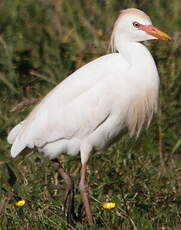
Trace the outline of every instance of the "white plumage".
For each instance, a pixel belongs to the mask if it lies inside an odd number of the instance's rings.
[[[145,46],[139,43],[138,41],[160,38],[170,40],[169,36],[152,26],[150,18],[146,14],[139,10],[135,9],[127,9],[122,12],[115,24],[111,39],[111,45],[113,49],[118,51],[118,53],[108,54],[97,59],[84,66],[69,76],[52,90],[34,109],[25,120],[16,126],[9,134],[8,141],[12,146],[11,153],[12,157],[16,157],[25,147],[32,148],[36,147],[50,158],[54,158],[63,152],[72,155],[81,154],[81,160],[83,164],[87,162],[90,153],[105,149],[121,132],[125,128],[129,129],[130,134],[138,135],[144,123],[149,123],[152,117],[153,112],[156,111],[157,105],[159,83],[159,79],[156,67],[153,59],[150,53]],[[139,24],[139,28],[135,23]]]
[[[135,9],[129,9],[122,11],[114,26],[110,44],[112,50],[118,52],[101,57],[84,66],[72,74],[49,93],[34,109],[25,120],[12,129],[8,137],[8,142],[12,145],[11,154],[14,158],[27,147],[31,149],[36,147],[39,151],[43,152],[51,159],[56,158],[59,154],[64,153],[71,155],[81,154],[81,160],[82,164],[80,184],[79,184],[85,209],[89,224],[93,224],[93,219],[90,208],[87,188],[85,181],[88,158],[92,152],[101,151],[111,144],[117,136],[121,134],[124,129],[128,129],[130,135],[138,136],[144,124],[149,125],[153,114],[157,109],[159,82],[158,72],[153,59],[150,53],[145,46],[138,42],[141,41],[159,38],[165,40],[171,40],[169,36],[152,25],[150,18],[142,11]],[[73,182],[60,165],[59,171],[66,183],[66,193],[64,209],[69,222],[74,221],[75,217],[73,201]]]

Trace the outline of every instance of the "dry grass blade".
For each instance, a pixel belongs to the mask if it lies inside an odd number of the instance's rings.
[[[14,108],[11,108],[10,112],[15,112],[15,111],[23,109],[24,107],[32,105],[37,103],[41,101],[39,100],[43,99],[40,97],[38,98],[34,98],[26,99],[19,103],[14,106],[12,107]]]

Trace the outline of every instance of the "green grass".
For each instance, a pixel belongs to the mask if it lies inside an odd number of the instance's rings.
[[[166,1],[161,0],[145,1],[115,1],[94,0],[91,5],[84,0],[49,1],[33,0],[26,1],[16,0],[3,0],[0,4],[0,229],[30,229],[34,230],[53,229],[67,229],[67,223],[62,213],[63,191],[47,189],[46,184],[62,184],[63,182],[49,160],[39,153],[26,157],[21,156],[15,160],[10,158],[10,147],[7,143],[6,139],[8,131],[31,111],[32,105],[13,112],[9,112],[13,107],[24,100],[43,96],[59,82],[76,69],[86,63],[106,53],[112,26],[121,8],[136,7],[143,9],[151,16],[153,23],[170,34],[175,39],[171,42],[148,42],[147,45],[155,58],[160,75],[161,82],[160,89],[160,112],[155,116],[150,128],[142,133],[138,141],[125,136],[103,153],[99,153],[92,156],[89,162],[89,171],[87,179],[90,185],[91,203],[95,221],[95,225],[91,229],[154,230],[181,230],[181,167],[180,110],[181,73],[180,75],[181,51],[180,28],[181,24],[180,15],[180,0]],[[81,166],[79,157],[73,158],[61,155],[60,159],[63,165],[72,176],[76,186],[76,211],[82,207],[82,203],[78,187]],[[101,204],[106,201],[112,201],[116,203],[116,208],[110,211],[104,210]],[[90,229],[85,219],[71,229]],[[22,207],[16,207],[15,202],[21,199],[26,199],[26,204]]]

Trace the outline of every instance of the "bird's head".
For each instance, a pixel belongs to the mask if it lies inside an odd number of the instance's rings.
[[[115,23],[113,31],[111,38],[111,45],[114,46],[114,44],[112,44],[118,40],[124,41],[135,42],[144,41],[154,39],[171,40],[171,37],[165,33],[154,26],[152,24],[150,17],[142,11],[134,8],[132,8],[121,11],[120,15]]]

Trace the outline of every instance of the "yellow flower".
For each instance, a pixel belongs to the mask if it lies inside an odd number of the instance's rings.
[[[21,207],[25,205],[25,200],[21,200],[15,203],[17,204],[14,205]]]
[[[103,204],[103,208],[106,209],[110,210],[116,207],[116,203],[112,202],[107,202]]]

